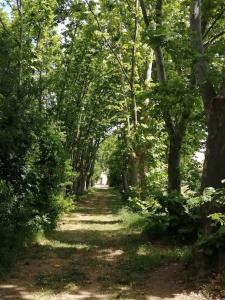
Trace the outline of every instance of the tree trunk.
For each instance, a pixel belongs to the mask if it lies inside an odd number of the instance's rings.
[[[139,173],[138,175],[139,168],[138,157],[137,159],[136,152],[135,154],[131,156],[130,160],[129,175],[129,182],[131,186],[135,187],[139,186]]]
[[[181,192],[180,164],[181,150],[182,143],[185,133],[188,119],[189,119],[191,108],[187,111],[186,109],[182,114],[181,119],[179,123],[175,124],[168,108],[162,110],[165,123],[169,139],[168,167],[168,186],[167,188],[169,193],[174,191]],[[160,36],[157,44],[154,48],[154,51],[156,63],[158,80],[161,86],[167,84],[167,79],[165,66],[163,53],[162,48],[160,44]],[[155,21],[156,29],[160,29],[162,25],[163,11],[163,0],[157,0],[155,6]],[[144,0],[139,0],[142,12],[143,18],[145,25],[148,30],[150,23],[150,17],[147,10],[146,5]]]
[[[92,187],[91,183],[91,180],[94,173],[95,158],[90,164],[89,171],[87,177],[86,183],[86,187],[88,190],[91,185]]]
[[[144,146],[143,145],[143,149],[140,149],[138,155],[139,171],[139,184],[142,196],[142,199],[145,195],[146,189],[146,183],[145,168],[146,162],[145,164],[146,158],[146,150]]]
[[[128,178],[127,174],[127,170],[123,170],[122,175],[122,177],[123,189],[125,193],[128,193],[129,189]]]
[[[225,184],[222,182],[225,177],[225,94],[224,97],[217,97],[213,100],[208,118],[208,132],[204,165],[203,168],[201,187],[201,192],[203,192],[206,187],[220,188],[224,188]],[[207,202],[202,206],[201,210],[202,230],[205,235],[208,235],[212,230],[211,221],[207,216],[214,211],[215,204],[212,202]]]
[[[158,78],[160,84],[165,84],[167,80],[166,77],[165,67],[163,53],[161,47],[155,47],[154,51],[155,55],[156,63]]]
[[[130,88],[133,112],[132,113],[132,119],[134,127],[134,132],[135,134],[137,128],[138,122],[138,113],[136,99],[135,83],[136,67],[136,58],[137,44],[136,46],[138,31],[138,0],[135,0],[135,9],[134,24],[133,41],[132,54],[131,65],[130,84]],[[131,186],[138,186],[139,182],[138,165],[138,155],[136,149],[136,138],[135,141],[132,141],[133,147],[133,152],[134,152],[130,159],[130,180]]]
[[[201,93],[205,111],[208,122],[208,134],[206,148],[206,152],[203,170],[201,186],[201,191],[202,193],[206,187],[220,188],[225,186],[222,181],[225,177],[225,79],[222,84],[220,92],[217,93],[217,95],[209,75],[209,68],[205,58],[202,35],[201,4],[201,0],[192,0],[190,8],[190,18],[191,40],[191,45],[196,58],[195,67],[197,81]],[[214,203],[205,203],[202,208],[201,212],[202,226],[203,231],[206,235],[211,232],[210,220],[208,216],[213,209]]]
[[[181,193],[181,185],[180,166],[181,149],[182,141],[182,137],[175,135],[169,134],[169,143],[168,164],[168,193],[175,192]]]
[[[202,96],[205,112],[208,117],[211,104],[211,102],[216,95],[214,88],[209,75],[209,69],[205,57],[204,50],[202,33],[201,18],[201,0],[192,0],[190,11],[190,18],[191,40],[191,44],[193,52],[193,56],[196,57],[194,67],[196,75],[197,82]]]
[[[224,97],[216,97],[212,102],[209,114],[208,123],[208,134],[207,141],[205,158],[202,179],[202,191],[206,187],[221,188],[225,186],[222,182],[223,179],[225,179],[225,94]]]
[[[201,93],[208,122],[208,134],[206,148],[206,153],[202,177],[201,191],[203,191],[205,187],[219,188],[224,186],[221,181],[225,178],[225,79],[221,85],[221,89],[217,94],[217,95],[209,75],[209,68],[205,58],[202,35],[201,12],[201,0],[192,0],[190,14],[191,43],[194,53],[197,58],[195,64],[195,68],[197,80]]]

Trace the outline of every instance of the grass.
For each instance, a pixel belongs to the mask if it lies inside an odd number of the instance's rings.
[[[138,285],[145,281],[148,272],[164,264],[179,261],[187,261],[191,254],[189,247],[167,246],[163,246],[149,243],[146,238],[142,233],[148,221],[145,215],[134,212],[127,208],[121,208],[118,204],[118,195],[116,194],[111,197],[110,207],[107,210],[107,214],[104,213],[105,209],[101,202],[97,202],[91,218],[83,216],[77,225],[71,217],[65,222],[69,223],[62,226],[70,230],[63,231],[57,231],[50,235],[50,239],[46,240],[46,245],[55,251],[60,259],[64,259],[71,260],[71,264],[62,269],[56,275],[42,274],[38,280],[38,284],[44,288],[59,289],[64,285],[69,284],[84,284],[87,279],[85,273],[81,271],[85,264],[94,269],[101,265],[104,258],[104,250],[110,250],[113,254],[116,249],[121,249],[121,254],[117,257],[114,272],[108,276],[106,268],[108,263],[106,261],[103,269],[104,273],[99,275],[99,280],[107,287],[110,285]],[[72,261],[74,254],[81,256],[76,266]],[[103,254],[99,254],[97,260],[95,256],[101,249]]]
[[[121,257],[119,264],[119,271],[120,275],[117,278],[117,282],[130,285],[131,284],[138,285],[145,281],[150,271],[160,266],[174,262],[183,262],[189,259],[191,252],[189,247],[177,247],[175,246],[171,247],[151,244],[149,243],[138,244],[128,244],[128,248],[126,252],[126,256]]]
[[[94,285],[99,292],[103,293],[109,291],[115,293],[116,297],[111,299],[134,299],[139,291],[146,292],[146,286],[149,281],[150,273],[156,268],[165,264],[184,261],[189,257],[190,251],[188,247],[169,246],[150,243],[142,232],[146,222],[146,217],[137,213],[134,213],[127,209],[121,209],[122,204],[119,200],[118,195],[110,192],[101,192],[95,192],[96,197],[92,198],[92,194],[86,196],[80,203],[80,207],[74,212],[64,216],[59,227],[55,232],[51,233],[38,244],[34,245],[24,253],[24,263],[21,263],[19,273],[21,284],[27,279],[27,275],[33,272],[31,281],[41,299],[41,293],[51,294],[83,290],[89,291],[90,284]]]
[[[134,212],[130,209],[127,207],[126,207],[119,210],[118,214],[122,221],[124,226],[127,230],[142,232],[144,230],[148,223],[147,217],[145,214],[137,213],[139,212]]]
[[[58,273],[55,274],[49,273],[39,275],[36,279],[36,284],[42,288],[43,289],[49,290],[49,289],[57,291],[61,291],[61,289],[64,289],[70,287],[76,287],[87,280],[87,277],[85,273],[79,270],[74,266],[72,267],[74,268],[62,270]]]
[[[147,242],[144,234],[142,234],[145,230],[148,224],[148,216],[144,214],[132,211],[128,208],[122,208],[118,214],[122,221],[123,228],[123,232],[125,233],[124,243],[127,243],[126,250],[126,257],[121,259],[120,265],[121,275],[120,275],[122,282],[128,284],[132,283],[137,284],[145,280],[145,274],[148,274],[150,270],[152,270],[162,265],[174,262],[188,262],[191,257],[191,250],[189,246],[165,245],[154,243]]]
[[[157,245],[147,245],[145,244],[140,246],[137,252],[138,256],[149,257],[155,257],[155,261],[156,261],[160,260],[165,262],[176,261],[187,261],[191,255],[191,251],[190,247],[186,246],[180,247],[179,246],[169,247]]]

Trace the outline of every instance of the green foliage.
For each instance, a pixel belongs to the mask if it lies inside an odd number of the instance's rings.
[[[61,185],[64,182],[68,181],[68,173],[66,169],[66,157],[63,144],[64,137],[57,126],[44,122],[37,132],[33,132],[33,142],[24,154],[19,152],[14,154],[13,159],[8,161],[1,156],[4,173],[0,174],[2,178],[1,183],[0,228],[0,236],[2,243],[3,251],[6,252],[22,246],[35,240],[37,233],[52,229],[56,226],[59,217],[72,203],[65,198]],[[10,151],[14,151],[10,147],[10,140],[7,147]],[[15,172],[12,173],[13,165],[19,168],[14,168]],[[16,166],[16,162],[20,162],[20,166]],[[17,146],[13,142],[13,147]]]
[[[128,207],[126,208],[124,208],[119,211],[119,215],[123,221],[124,226],[127,228],[134,229],[139,231],[143,231],[145,227],[146,227],[148,223],[147,219],[148,215],[143,213],[142,215],[140,212],[136,212],[132,211],[133,210]]]
[[[38,235],[55,227],[59,217],[73,202],[66,199],[67,190],[75,176],[70,165],[69,156],[65,146],[66,139],[62,123],[55,119],[51,103],[56,94],[52,92],[53,82],[52,73],[59,58],[59,40],[55,30],[55,15],[56,1],[51,1],[33,1],[31,9],[29,0],[21,2],[22,7],[16,6],[14,1],[9,1],[10,17],[1,8],[0,17],[3,25],[0,30],[1,45],[0,50],[0,69],[4,72],[0,72],[0,204],[0,237],[1,241],[0,254],[0,265],[7,269],[20,248],[36,240]]]
[[[200,204],[199,200],[195,200],[189,198],[183,197],[178,194],[164,194],[156,191],[144,200],[140,200],[137,196],[129,199],[129,208],[127,216],[123,212],[123,218],[127,220],[126,223],[140,224],[141,230],[145,232],[151,239],[156,239],[168,237],[172,237],[183,242],[197,241],[198,233],[200,226]],[[196,201],[194,206],[192,203]]]
[[[119,136],[117,141],[115,141],[115,144],[108,158],[107,167],[108,165],[108,178],[109,186],[118,188],[122,191],[124,190],[123,183],[123,175],[125,171],[126,173],[127,167],[127,162],[129,154],[127,149],[122,138]]]
[[[195,206],[197,201],[201,208],[206,205],[211,208],[209,209],[212,213],[208,215],[208,221],[210,224],[210,231],[207,235],[204,232],[200,234],[197,242],[195,251],[201,259],[204,264],[214,268],[219,264],[223,262],[219,260],[221,259],[221,255],[224,251],[225,239],[225,228],[224,224],[225,216],[224,208],[225,190],[221,189],[206,188],[201,196],[195,199]],[[212,262],[212,257],[214,259]]]
[[[142,18],[142,10],[131,1],[96,1],[32,0],[32,7],[29,0],[17,1],[7,0],[7,5],[0,3],[0,218],[0,236],[6,249],[15,249],[15,244],[22,245],[28,243],[39,232],[44,232],[55,227],[62,212],[72,206],[72,200],[65,200],[66,196],[81,195],[95,182],[102,170],[108,173],[109,185],[120,189],[130,208],[122,212],[127,224],[134,224],[154,238],[169,235],[182,240],[196,240],[201,222],[201,208],[209,204],[209,217],[213,233],[199,243],[201,249],[213,248],[217,240],[220,248],[223,240],[224,214],[223,191],[205,190],[201,196],[193,196],[201,186],[202,163],[196,160],[195,154],[205,146],[207,117],[201,100],[196,71],[194,65],[198,57],[190,46],[189,13],[189,1],[163,1],[162,12],[155,2],[150,7],[145,0],[148,22]],[[224,72],[224,5],[222,0],[204,1],[202,8],[202,34],[205,63],[209,65],[209,78],[217,91],[222,90],[221,76]],[[178,184],[171,193],[170,181],[175,172]],[[183,194],[180,193],[180,180]],[[163,76],[159,76],[160,67]],[[175,160],[170,161],[174,153]],[[176,168],[172,173],[171,166]]]
[[[66,161],[66,157],[63,144],[64,139],[63,135],[55,125],[46,124],[38,135],[34,145],[33,144],[32,152],[28,153],[26,160],[27,160],[27,168],[24,180],[28,194],[28,205],[39,213],[43,214],[47,229],[55,226],[61,208],[59,203],[55,200],[55,196],[60,192],[61,188],[60,184],[67,180],[65,171]]]
[[[212,257],[218,258],[218,253],[221,253],[219,252],[224,251],[225,235],[225,227],[223,226],[221,226],[216,232],[211,234],[208,236],[202,236],[199,240],[197,244],[198,252],[202,253],[204,256],[208,258],[208,262],[209,260],[210,262]],[[213,262],[216,263],[216,262],[217,261]]]
[[[96,182],[100,176],[101,172],[105,172],[110,174],[109,182],[110,186],[117,186],[116,182],[114,182],[112,177],[113,177],[112,173],[114,170],[112,159],[112,153],[114,153],[116,149],[117,143],[117,139],[116,135],[112,133],[111,135],[110,135],[101,143],[96,156],[95,168],[94,173],[92,177],[94,182]],[[110,167],[110,172],[109,170]]]

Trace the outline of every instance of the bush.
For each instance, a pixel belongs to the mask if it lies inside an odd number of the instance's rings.
[[[208,233],[206,234],[202,232],[199,233],[199,237],[196,243],[194,248],[196,260],[194,261],[199,269],[199,262],[203,269],[214,268],[225,266],[225,257],[224,253],[225,249],[225,213],[224,208],[225,200],[225,189],[220,189],[206,188],[201,196],[197,197],[194,201],[200,204],[200,206],[207,205],[208,210],[212,212],[208,216],[210,226],[208,229]]]
[[[145,220],[145,225],[143,230],[148,234],[150,238],[156,239],[161,238],[167,236],[172,236],[176,239],[182,241],[195,241],[198,236],[198,231],[200,226],[199,205],[197,207],[190,204],[188,199],[182,196],[175,193],[168,194],[156,191],[147,197],[144,201],[139,199],[136,195],[135,191],[131,191],[129,199],[129,206],[132,210],[140,215],[144,216]]]
[[[147,225],[148,223],[148,216],[149,215],[138,212],[135,212],[130,209],[132,208],[127,207],[120,209],[119,214],[120,216],[123,221],[124,226],[127,228],[136,229],[139,231],[143,231]]]
[[[65,199],[66,188],[71,182],[74,176],[69,166],[69,164],[64,146],[64,135],[57,124],[38,116],[34,123],[30,124],[29,114],[25,115],[23,120],[16,119],[18,128],[23,127],[27,121],[27,128],[24,132],[4,127],[4,119],[1,119],[0,136],[5,138],[2,139],[0,145],[0,164],[1,168],[0,175],[0,237],[1,241],[0,252],[0,265],[7,269],[9,266],[18,249],[26,245],[35,240],[38,234],[53,229],[56,225],[60,214],[73,205],[71,200]],[[6,134],[12,131],[15,139],[6,139]]]

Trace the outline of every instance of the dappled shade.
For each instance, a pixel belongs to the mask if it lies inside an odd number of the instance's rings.
[[[82,200],[78,209],[73,213],[64,216],[57,229],[38,245],[27,250],[16,268],[5,282],[1,282],[0,289],[1,299],[28,299],[35,296],[39,299],[55,299],[56,295],[60,299],[105,299],[116,297],[142,299],[205,299],[191,291],[181,283],[182,265],[182,249],[179,250],[181,254],[180,259],[177,253],[177,249],[172,247],[156,245],[147,242],[144,236],[125,229],[120,216],[119,211],[122,206],[118,194],[110,190],[98,190]]]

